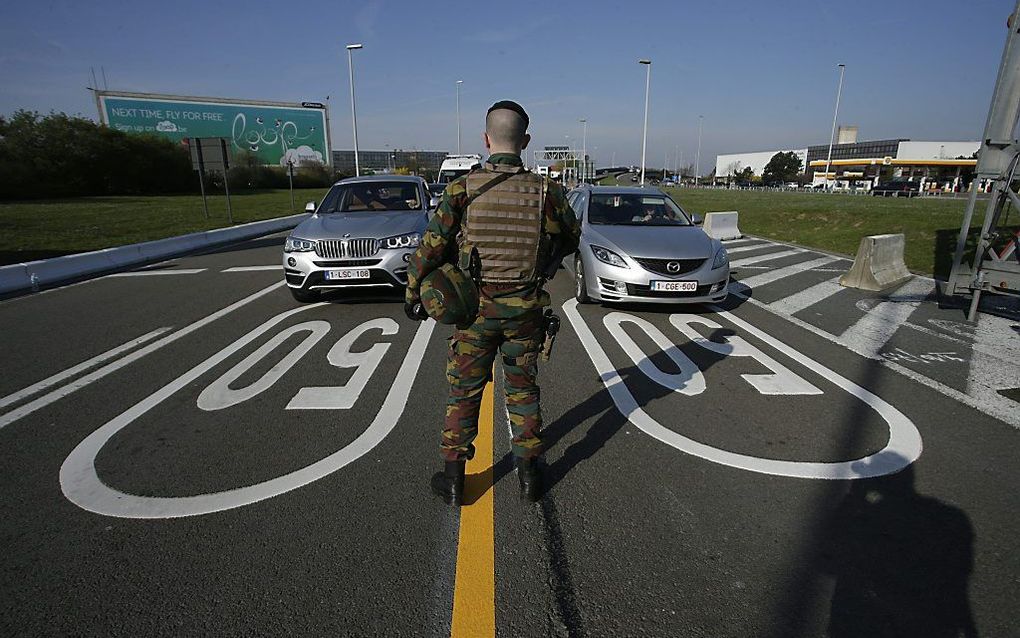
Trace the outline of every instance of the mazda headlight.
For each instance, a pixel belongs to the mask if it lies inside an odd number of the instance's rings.
[[[627,268],[629,267],[620,255],[608,249],[595,245],[591,245],[591,249],[595,257],[601,261],[607,264],[623,268]]]
[[[410,233],[408,234],[400,235],[386,238],[381,240],[382,247],[388,249],[403,249],[418,248],[421,236],[417,233]]]
[[[728,256],[726,251],[724,247],[721,247],[716,254],[713,263],[712,270],[724,267],[728,264]]]
[[[316,242],[292,236],[290,236],[285,240],[284,253],[297,252],[309,252],[315,250]]]

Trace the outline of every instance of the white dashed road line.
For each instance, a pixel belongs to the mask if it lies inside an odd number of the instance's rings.
[[[786,277],[810,270],[811,270],[838,260],[832,257],[821,257],[816,259],[796,264],[782,268],[776,268],[762,274],[740,280],[740,283],[752,288],[770,283]]]
[[[893,335],[920,305],[925,297],[934,292],[934,281],[919,277],[910,280],[885,301],[878,304],[842,333],[839,337],[840,341],[856,352],[870,356],[877,355]]]
[[[89,359],[0,399],[0,409],[26,398],[105,361],[145,343],[170,330],[173,327],[163,327],[136,338]]]
[[[765,305],[768,310],[784,316],[791,316],[795,313],[822,301],[845,289],[839,283],[839,276],[809,287],[799,292]]]
[[[147,270],[116,273],[106,276],[109,277],[125,277],[148,276],[175,275],[184,275],[201,273],[208,269],[205,268],[197,268],[193,269],[177,269],[155,270]]]
[[[256,266],[242,266],[230,268],[220,271],[226,273],[244,272],[265,271],[269,271],[282,270],[282,266],[277,264],[272,265]]]
[[[783,251],[759,255],[742,259],[735,260],[730,262],[731,268],[738,268],[744,265],[788,257],[806,252],[804,249],[790,249]]]
[[[15,409],[0,416],[0,429],[72,393],[169,344],[255,300],[285,285],[281,281],[250,295],[152,343],[67,384]]]

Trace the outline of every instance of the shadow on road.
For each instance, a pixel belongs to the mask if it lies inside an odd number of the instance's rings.
[[[822,568],[836,579],[829,620],[829,633],[832,638],[856,637],[924,636],[928,638],[977,636],[967,595],[968,583],[973,563],[973,531],[968,518],[962,510],[916,492],[912,465],[897,474],[855,482],[833,515],[826,536],[829,545],[822,555]]]

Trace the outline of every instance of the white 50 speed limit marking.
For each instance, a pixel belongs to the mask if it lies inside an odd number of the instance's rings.
[[[282,476],[253,485],[219,492],[182,497],[151,497],[128,494],[109,487],[96,474],[95,459],[107,442],[118,432],[280,323],[298,313],[325,304],[315,304],[294,309],[277,315],[96,430],[82,441],[65,460],[60,469],[60,483],[64,495],[77,506],[95,513],[114,517],[151,519],[195,516],[244,506],[285,493],[325,477],[363,456],[381,442],[395,426],[403,411],[435,323],[429,319],[420,324],[380,409],[368,428],[347,446],[312,464]],[[205,410],[218,410],[244,400],[268,388],[329,330],[328,322],[311,321],[289,328],[225,374],[200,396],[199,407]],[[376,329],[387,335],[397,333],[397,324],[388,318],[364,323],[330,350],[329,359],[334,366],[353,367],[365,362],[374,370],[388,345],[378,344],[365,353],[350,353],[348,349],[356,336],[370,329]],[[296,349],[262,378],[244,390],[232,391],[226,385],[287,337],[300,332],[311,333]],[[288,408],[341,409],[351,402],[350,388],[306,388],[294,398]],[[352,379],[360,387],[365,386],[358,370]]]
[[[804,366],[866,404],[885,420],[890,431],[886,447],[871,455],[858,459],[839,462],[800,462],[754,457],[716,448],[685,437],[659,423],[644,411],[577,310],[577,302],[571,298],[562,306],[619,411],[634,425],[654,438],[679,450],[719,464],[765,474],[810,479],[862,479],[895,473],[915,461],[922,453],[922,439],[914,424],[903,414],[884,400],[730,313],[717,308],[712,309],[742,330]],[[739,337],[727,337],[727,343],[711,342],[697,334],[690,326],[695,323],[711,327],[720,327],[706,318],[690,315],[677,314],[670,317],[671,323],[700,346],[723,355],[753,357],[774,371],[772,375],[743,375],[746,380],[764,394],[813,395],[821,392]],[[682,375],[667,375],[655,367],[646,356],[648,363],[638,367],[659,384],[685,394],[698,394],[704,387],[700,372],[694,373],[686,361],[678,362]],[[651,337],[661,348],[665,337],[650,324],[631,315],[613,313],[605,318],[606,327],[633,360],[637,358],[636,345],[620,328],[620,323],[629,322],[645,329],[652,327]],[[666,352],[674,362],[684,355],[673,345]]]

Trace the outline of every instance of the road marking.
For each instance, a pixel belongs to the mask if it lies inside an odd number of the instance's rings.
[[[102,362],[115,357],[124,352],[149,341],[171,329],[171,327],[162,327],[136,338],[47,378],[0,399],[0,408],[10,405],[39,392]]]
[[[1020,413],[1016,403],[998,393],[997,390],[1020,387],[1020,337],[1013,327],[1017,322],[1007,320],[997,316],[980,313],[978,317],[974,337],[974,347],[972,351],[972,362],[968,372],[967,385],[967,394],[999,410],[1003,410],[1014,415]]]
[[[743,285],[753,288],[767,284],[786,277],[810,270],[811,270],[838,260],[832,257],[822,257],[816,259],[781,268],[777,268],[755,276],[739,280]]]
[[[241,507],[283,494],[325,477],[358,459],[376,447],[396,425],[406,406],[408,398],[435,324],[432,320],[421,322],[379,411],[367,429],[348,445],[318,461],[285,475],[252,485],[218,492],[181,497],[154,497],[133,495],[109,487],[99,478],[95,466],[95,459],[109,440],[120,431],[281,322],[300,312],[327,305],[320,303],[300,307],[278,314],[99,428],[83,440],[66,458],[60,469],[60,482],[63,493],[72,503],[90,512],[115,517],[150,519],[195,516]],[[281,282],[266,289],[263,293],[285,284]]]
[[[282,270],[282,266],[277,264],[272,265],[256,266],[243,266],[228,268],[220,271],[226,273],[244,272],[263,271],[273,271]]]
[[[707,308],[865,403],[885,420],[889,429],[889,439],[885,448],[869,456],[854,460],[838,462],[802,462],[754,457],[712,447],[685,437],[662,425],[645,412],[630,391],[598,341],[579,313],[576,300],[571,299],[563,304],[563,308],[617,408],[631,423],[654,438],[681,451],[717,463],[740,469],[772,475],[816,479],[859,479],[880,476],[897,472],[916,460],[922,452],[922,440],[919,432],[909,419],[886,401],[732,314],[712,305]]]
[[[278,282],[246,297],[148,345],[102,367],[55,390],[0,416],[0,429],[27,415],[60,399],[179,339],[286,284]]]
[[[451,638],[481,638],[495,635],[494,552],[493,438],[494,422],[494,381],[487,384],[483,392],[478,424],[479,428],[475,443],[475,456],[466,465],[466,500],[472,504],[461,507],[457,562],[451,630]]]
[[[603,323],[624,351],[644,374],[659,385],[672,391],[692,396],[703,393],[706,388],[704,376],[695,363],[688,357],[655,326],[646,320],[626,313],[612,312],[603,317]],[[623,329],[623,323],[630,323],[639,327],[672,361],[681,372],[675,374],[664,372],[649,358]]]
[[[730,267],[739,267],[748,264],[788,257],[806,252],[804,249],[795,249],[797,248],[783,251],[749,257],[730,262]]]
[[[852,350],[872,358],[879,353],[900,327],[920,305],[923,299],[934,290],[933,281],[915,277],[898,289],[895,294],[890,296],[888,301],[883,301],[867,312],[859,320],[849,327],[839,336],[839,340]],[[898,298],[904,301],[894,301]]]
[[[754,238],[744,238],[746,239],[726,240],[721,240],[721,242],[728,250],[730,246],[744,245],[745,244],[758,242],[765,241],[760,239]]]
[[[751,245],[747,245],[731,249],[727,245],[726,249],[728,254],[734,254],[768,248],[776,248],[780,245],[769,242],[764,242]]]
[[[835,294],[846,289],[838,283],[841,277],[836,277],[812,286],[794,294],[767,304],[763,304],[766,308],[775,313],[787,316],[791,316],[795,313],[822,301]]]
[[[1020,410],[1016,410],[1016,403],[998,394],[985,396],[980,400],[904,366],[877,355],[869,356],[864,353],[858,353],[896,372],[938,392],[987,415],[1000,420],[1020,430]],[[793,324],[804,329],[821,338],[843,347],[848,347],[839,338],[797,317],[783,313],[781,317]],[[740,298],[767,311],[774,312],[771,306],[731,288],[731,293]]]
[[[176,269],[154,270],[147,270],[116,273],[105,276],[107,277],[125,277],[148,276],[175,275],[184,275],[201,273],[208,269],[205,268],[197,268],[193,269]]]

